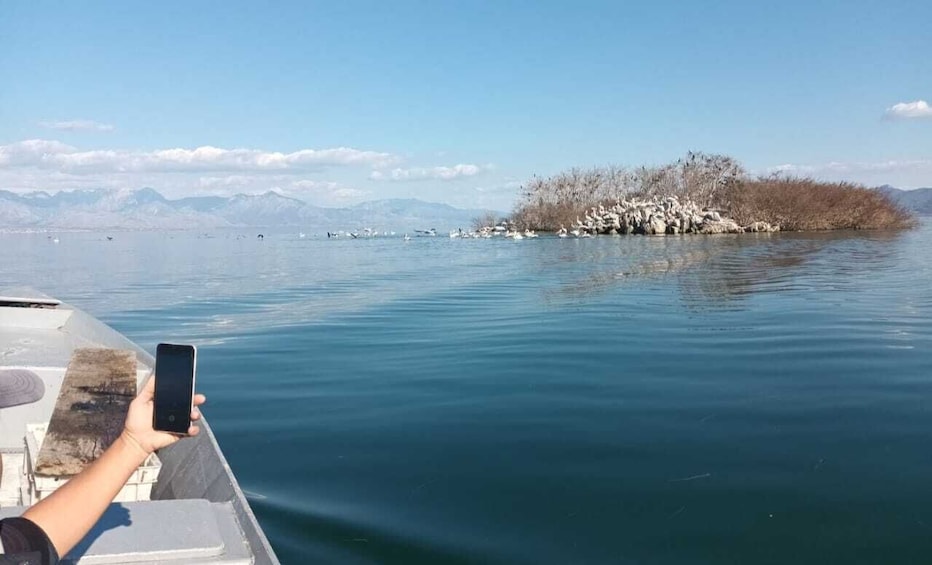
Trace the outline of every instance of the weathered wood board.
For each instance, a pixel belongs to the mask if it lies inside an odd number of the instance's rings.
[[[137,367],[135,351],[83,348],[74,351],[65,375],[57,401],[36,461],[36,475],[61,477],[75,475],[100,456],[119,436],[123,429],[127,410],[137,391]]]

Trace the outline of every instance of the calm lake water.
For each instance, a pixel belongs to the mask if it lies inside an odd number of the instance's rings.
[[[84,308],[151,350],[163,339],[199,344],[199,388],[211,398],[205,412],[276,551],[286,563],[927,563],[932,554],[932,222],[908,233],[853,233],[464,241],[445,238],[338,240],[267,232],[263,242],[253,232],[173,233],[60,234],[56,245],[44,234],[0,234],[0,285],[29,285]]]

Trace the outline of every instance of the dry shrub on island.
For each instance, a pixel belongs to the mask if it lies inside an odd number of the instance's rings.
[[[895,204],[891,199],[881,192],[848,182],[822,182],[807,178],[785,177],[773,177],[743,180],[735,183],[722,193],[719,206],[742,226],[754,221],[763,221],[780,226],[785,231],[801,231],[851,229],[899,229],[913,227],[916,220],[911,213]]]
[[[534,177],[523,188],[522,198],[511,219],[514,224],[523,228],[547,230],[557,230],[561,225],[570,226],[591,202],[597,202],[620,199],[628,193],[629,174],[625,169],[614,167],[599,167],[585,170],[574,168],[548,178]]]
[[[547,178],[535,177],[524,186],[522,196],[510,220],[517,227],[553,232],[562,226],[571,226],[592,207],[609,206],[621,200],[635,198],[660,199],[675,195],[682,202],[689,200],[706,208],[720,210],[743,226],[761,220],[790,231],[843,229],[897,229],[915,226],[915,219],[909,212],[899,207],[882,193],[849,183],[829,183],[806,178],[771,177],[750,179],[737,161],[725,155],[690,152],[685,157],[667,165],[629,169],[613,166],[584,169],[574,168]]]
[[[631,169],[616,166],[598,167],[587,169],[574,168],[547,178],[535,177],[523,187],[522,197],[512,217],[512,221],[522,228],[552,230],[571,225],[590,208],[599,204],[610,205],[623,199],[640,198],[660,199],[671,196],[695,202],[703,206],[713,206],[724,189],[746,174],[740,164],[729,156],[690,151],[684,158],[663,166],[644,166]]]

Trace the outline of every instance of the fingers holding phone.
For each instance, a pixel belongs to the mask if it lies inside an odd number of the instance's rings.
[[[148,379],[137,397],[131,404],[125,426],[130,435],[148,453],[171,444],[185,436],[196,436],[200,431],[195,424],[201,417],[199,406],[206,402],[204,394],[193,394],[196,366],[196,348],[186,345],[160,344],[157,349],[156,367],[153,378]]]

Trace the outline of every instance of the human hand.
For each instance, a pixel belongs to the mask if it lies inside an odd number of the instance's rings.
[[[135,399],[131,402],[126,419],[123,433],[128,434],[131,441],[139,445],[147,454],[177,442],[181,437],[169,433],[158,431],[153,428],[153,412],[155,385],[155,379],[154,374],[147,382]],[[190,416],[192,423],[187,432],[189,436],[196,436],[199,432],[199,428],[193,424],[201,417],[198,407],[207,401],[203,394],[195,394],[193,400],[194,405]]]

